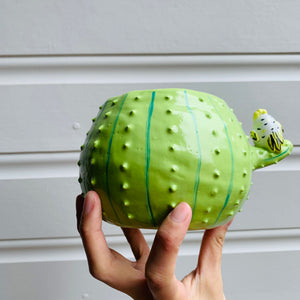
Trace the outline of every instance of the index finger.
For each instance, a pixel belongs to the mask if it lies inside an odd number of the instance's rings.
[[[190,223],[192,214],[190,206],[186,203],[180,203],[169,215],[164,221],[158,231],[155,237],[146,267],[146,277],[149,287],[155,298],[162,299],[181,299],[178,296],[180,293],[179,289],[180,283],[175,276],[175,270],[177,257],[180,245],[181,245]]]
[[[222,251],[225,238],[228,228],[232,222],[232,220],[226,224],[215,228],[206,230],[203,237],[196,271],[197,273],[209,278],[214,278],[213,282],[219,277],[221,277],[221,271]]]

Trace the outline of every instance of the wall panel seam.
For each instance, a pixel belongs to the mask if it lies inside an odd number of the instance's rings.
[[[41,261],[70,261],[85,260],[85,256],[80,238],[74,237],[72,238],[47,239],[19,240],[4,240],[0,241],[0,264],[7,263],[34,262]],[[257,230],[235,231],[229,231],[227,235],[223,252],[226,254],[263,253],[300,251],[300,228],[294,228],[290,229]],[[179,256],[197,256],[203,234],[202,232],[189,232],[185,238],[180,250]],[[133,258],[124,236],[119,235],[107,236],[108,245],[114,249],[129,258]],[[146,240],[150,246],[155,234],[145,234]]]
[[[124,83],[179,82],[212,82],[216,81],[225,82],[264,81],[300,81],[300,55],[178,55],[165,55],[150,56],[144,55],[142,56],[90,56],[36,57],[0,58],[0,85],[64,84]]]

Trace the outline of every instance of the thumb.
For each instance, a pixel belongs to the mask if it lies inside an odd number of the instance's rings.
[[[107,245],[104,234],[101,227],[102,223],[101,202],[97,193],[93,191],[89,191],[84,200],[81,214],[81,218],[79,226],[79,230],[83,243],[87,257],[90,269],[90,271],[94,277],[99,277],[96,273],[101,273],[109,267],[111,259],[110,251]],[[101,261],[101,264],[98,262]]]

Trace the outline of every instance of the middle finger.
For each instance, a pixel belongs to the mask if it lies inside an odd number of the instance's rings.
[[[142,260],[141,261],[145,262],[148,258],[150,251],[149,247],[143,235],[139,229],[131,228],[122,228],[124,234],[131,248],[135,258],[138,261]]]

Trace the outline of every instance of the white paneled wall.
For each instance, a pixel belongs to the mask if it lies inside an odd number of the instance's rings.
[[[223,273],[227,300],[264,300],[299,299],[298,279],[300,275],[300,136],[299,132],[300,86],[300,1],[248,1],[244,0],[218,1],[95,1],[31,1],[0,0],[0,182],[1,199],[0,224],[0,299],[64,299],[128,299],[128,297],[98,282],[89,275],[84,253],[75,226],[75,197],[80,192],[77,163],[80,147],[99,107],[107,98],[130,90],[163,87],[182,87],[209,92],[225,99],[234,110],[246,133],[251,130],[252,114],[258,108],[264,107],[283,124],[287,136],[296,146],[291,156],[277,165],[255,172],[249,200],[245,203],[243,211],[236,218],[227,237],[224,250]],[[195,266],[203,232],[189,232],[181,248],[177,268],[177,277],[182,277]],[[119,228],[104,223],[104,227],[110,246],[129,257],[133,257]],[[155,232],[145,230],[146,239],[151,244]]]
[[[1,52],[5,55],[76,54],[102,54],[189,53],[281,53],[298,52],[300,45],[299,37],[300,33],[299,18],[300,3],[295,0],[287,0],[283,2],[279,0],[256,0],[252,1],[240,0],[217,1],[194,0],[184,1],[180,0],[176,1],[169,0],[161,1],[134,0],[122,1],[118,0],[104,1],[91,0],[87,1],[74,0],[54,1],[46,1],[32,0],[28,1],[8,0],[1,0],[0,23],[0,39],[2,43]]]

